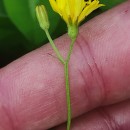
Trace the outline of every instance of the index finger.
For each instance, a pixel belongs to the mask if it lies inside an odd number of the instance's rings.
[[[130,66],[130,39],[129,35],[130,29],[130,1],[129,1],[95,18],[86,24],[81,27],[78,38],[76,42],[69,66],[70,70],[70,74],[71,98],[73,117],[78,116],[86,112],[99,106],[111,104],[124,100],[130,97]],[[57,59],[47,54],[48,52],[54,54],[54,53],[49,45],[47,45],[30,53],[21,58],[2,69],[0,75],[0,127],[5,130],[14,129],[15,128],[19,130],[34,130],[47,129],[57,125],[65,121],[67,113],[66,108],[65,83],[64,79],[63,66],[59,63]],[[66,35],[64,35],[55,41],[61,52],[65,56],[69,46],[69,40]]]

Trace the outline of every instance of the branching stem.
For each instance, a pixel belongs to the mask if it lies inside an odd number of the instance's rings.
[[[54,43],[50,35],[48,30],[45,30],[45,32],[50,43],[60,62],[64,65],[65,82],[66,90],[66,95],[67,109],[67,130],[70,130],[71,124],[71,114],[72,116],[71,109],[71,103],[70,88],[69,73],[69,63],[72,52],[76,38],[72,39],[70,46],[70,47],[66,60],[64,60],[64,59],[60,53],[58,49]]]
[[[65,62],[57,47],[56,46],[53,41],[48,30],[45,30],[46,35],[53,49],[57,56],[59,60],[62,64],[65,64]]]

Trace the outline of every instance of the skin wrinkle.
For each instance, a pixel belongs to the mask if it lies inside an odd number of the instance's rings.
[[[91,102],[92,104],[91,99],[89,96],[90,95],[89,91],[86,91],[86,85],[88,88],[88,82],[87,84],[86,78],[83,73],[83,72],[79,70],[79,72],[82,78],[83,79],[85,84],[84,89],[84,90],[86,97],[87,102],[90,106],[91,109],[92,107],[92,106]],[[87,108],[88,110],[88,105]]]
[[[82,54],[84,58],[87,63],[88,66],[90,70],[91,75],[93,78],[93,69],[91,67],[90,63],[87,62],[87,58],[85,54],[84,53],[82,46],[80,43],[82,40],[77,39],[76,43],[77,43],[78,46],[81,51]],[[79,34],[79,38],[82,39],[83,38],[81,34]],[[86,44],[88,44],[88,42],[84,39],[83,39]],[[87,46],[89,51],[90,53],[90,50],[89,46]],[[91,55],[92,54],[90,54],[90,55]]]
[[[89,52],[94,64],[94,66],[96,70],[96,72],[98,76],[100,81],[99,81],[101,84],[101,89],[100,87],[101,93],[100,94],[102,98],[101,98],[104,102],[105,98],[105,85],[106,87],[102,73],[100,71],[100,69],[99,69],[94,56],[93,52],[92,51],[94,50],[91,50],[91,46],[89,46],[90,43],[86,41],[85,37],[82,35],[80,35],[82,39],[83,39],[87,46],[89,51],[87,52]],[[95,70],[93,69],[92,68],[89,64],[90,67],[92,72],[94,72],[92,70]],[[94,73],[93,76],[95,75]],[[97,80],[98,80],[98,79],[97,78]],[[99,86],[100,86],[100,85],[99,84]],[[101,100],[101,102],[102,102],[102,101]]]
[[[88,85],[87,78],[88,80],[86,73],[82,72],[85,70],[82,70],[78,69],[79,73],[81,76],[83,80],[85,85],[84,88],[85,96],[86,94],[87,103],[91,105],[89,106],[92,107],[91,104],[92,106],[91,102],[92,103],[90,96],[89,87],[89,83]],[[81,40],[80,36],[76,41],[76,46],[77,44],[80,50],[80,52],[84,59],[85,63],[87,63],[88,66],[90,71],[89,71],[91,76],[93,77],[93,74],[91,66],[89,64],[85,54],[84,53],[84,52],[80,43],[81,42],[80,38]],[[86,89],[87,87],[87,91]],[[87,71],[88,71],[88,70],[87,69]]]
[[[100,89],[99,88],[100,92],[100,97],[98,98],[100,102],[99,101],[98,105],[101,105],[104,100],[105,102],[105,83],[102,75],[98,67],[92,52],[94,50],[91,50],[91,46],[88,45],[91,43],[87,42],[87,41],[82,34],[79,34],[79,36],[76,42],[76,44],[80,50],[80,52],[83,57],[83,59],[86,63],[86,67],[88,67],[90,71],[87,70],[86,74],[84,71],[86,69],[80,70],[79,71],[79,72],[83,78],[86,85],[87,86],[84,86],[86,94],[87,96],[88,94],[90,95],[86,97],[89,97],[89,101],[90,105],[92,103],[90,93],[92,92],[88,90],[93,90],[90,88],[94,87],[92,83],[88,83],[90,84],[88,86],[87,80],[88,80],[87,76],[88,74],[90,76],[91,74],[91,78],[92,82],[95,81],[97,85]],[[89,74],[87,73],[89,72],[90,73]],[[96,104],[95,101],[94,104]]]
[[[99,108],[97,111],[101,117],[102,118],[102,122],[103,120],[104,122],[108,128],[108,130],[120,130],[120,126],[119,125],[107,111],[107,110],[102,107],[103,108]]]

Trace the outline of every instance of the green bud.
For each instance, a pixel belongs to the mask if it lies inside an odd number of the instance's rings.
[[[40,6],[36,6],[36,15],[41,28],[44,30],[48,30],[50,25],[48,18],[47,12],[45,6],[43,5],[38,5]]]

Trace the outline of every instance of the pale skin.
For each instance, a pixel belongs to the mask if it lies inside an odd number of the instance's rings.
[[[72,113],[73,118],[71,130],[130,130],[130,56],[130,1],[129,1],[100,15],[82,26],[81,27],[79,33],[71,58],[69,66],[70,76],[71,95]],[[65,86],[63,67],[55,56],[55,54],[49,44],[48,44],[22,57],[5,67],[0,69],[0,130],[46,130],[55,127],[55,130],[65,130],[66,125],[62,124],[66,121],[67,115],[66,109]],[[70,41],[67,35],[65,35],[55,40],[55,42],[63,56],[66,56]]]

